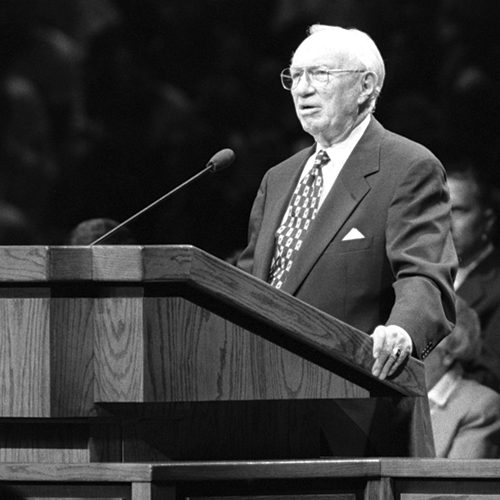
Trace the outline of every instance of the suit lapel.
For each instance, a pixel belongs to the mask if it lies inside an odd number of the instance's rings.
[[[308,233],[301,250],[295,260],[292,271],[282,289],[292,294],[297,290],[327,246],[334,239],[345,222],[370,190],[370,186],[366,179],[367,175],[377,172],[379,168],[378,159],[378,151],[384,128],[372,117],[370,124],[343,167],[333,187],[325,200],[311,229]]]

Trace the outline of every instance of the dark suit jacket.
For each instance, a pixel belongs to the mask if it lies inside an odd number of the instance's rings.
[[[500,392],[500,252],[496,249],[486,257],[468,276],[457,292],[478,314],[481,326],[481,334],[483,341],[482,351],[479,358],[466,367],[466,375],[471,377],[488,386]]]
[[[456,260],[449,229],[449,195],[446,187],[444,169],[438,160],[424,147],[386,130],[372,117],[370,124],[348,159],[309,231],[282,290],[370,334],[378,324],[397,324],[411,335],[415,348],[413,355],[424,358],[442,337],[448,334],[454,321],[454,296],[452,281]],[[266,281],[274,248],[275,234],[306,160],[313,152],[313,148],[307,148],[269,170],[264,176],[250,215],[249,242],[238,262],[239,267]],[[342,241],[352,228],[358,229],[365,238]]]

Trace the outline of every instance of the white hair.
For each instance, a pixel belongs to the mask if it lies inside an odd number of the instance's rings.
[[[338,45],[339,50],[345,52],[346,56],[355,59],[362,65],[364,69],[375,74],[377,80],[374,93],[371,98],[373,108],[382,89],[385,77],[385,65],[381,53],[372,38],[364,32],[354,28],[347,29],[342,27],[316,24],[309,27],[308,32],[309,36],[322,32],[324,32],[332,35],[332,42]]]

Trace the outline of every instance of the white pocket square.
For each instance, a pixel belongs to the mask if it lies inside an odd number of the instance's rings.
[[[353,228],[343,237],[342,241],[346,241],[360,239],[364,239],[365,237],[357,228]]]

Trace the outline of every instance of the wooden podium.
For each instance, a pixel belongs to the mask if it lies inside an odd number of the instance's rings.
[[[371,337],[196,248],[187,246],[0,247],[0,462],[128,462],[178,460],[235,460],[394,456],[433,457],[434,451],[422,362],[412,359],[391,381],[380,381],[371,376]]]

